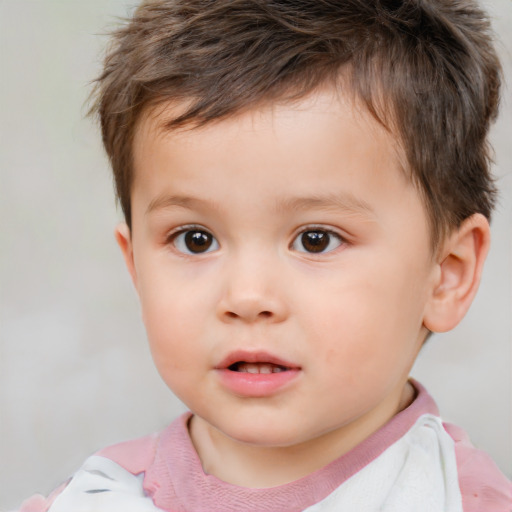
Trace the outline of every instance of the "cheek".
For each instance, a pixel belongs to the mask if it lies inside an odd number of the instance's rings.
[[[199,313],[196,307],[192,307],[183,290],[179,292],[172,285],[166,285],[163,280],[153,283],[145,281],[139,289],[143,321],[145,326],[150,347],[155,363],[161,374],[166,379],[165,373],[174,373],[191,366],[197,357],[195,353],[196,345],[191,342],[198,336],[198,332],[201,322],[197,320]]]
[[[303,330],[309,330],[309,335],[317,339],[319,347],[323,347],[323,364],[329,367],[338,366],[337,373],[344,372],[351,382],[361,377],[361,371],[373,375],[386,368],[405,365],[414,349],[416,340],[421,326],[421,300],[417,300],[417,293],[410,290],[415,287],[403,280],[393,278],[393,272],[386,268],[387,272],[366,272],[360,275],[324,283],[323,292],[314,295],[325,297],[322,301],[310,301],[304,311],[310,320],[302,325]]]
[[[201,338],[198,326],[199,322],[194,322],[189,318],[185,317],[179,303],[175,301],[164,303],[148,301],[144,309],[144,320],[150,349],[155,366],[162,379],[171,390],[183,401],[187,401],[190,390],[200,386],[198,379],[201,375],[200,371],[204,365],[204,348],[200,342]]]
[[[193,322],[194,317],[200,319],[206,305],[211,302],[210,291],[213,288],[204,286],[205,280],[202,275],[188,271],[186,265],[171,265],[164,254],[157,257],[149,258],[141,262],[140,269],[138,273],[138,290],[144,321],[148,330],[152,330],[160,325],[173,330]]]

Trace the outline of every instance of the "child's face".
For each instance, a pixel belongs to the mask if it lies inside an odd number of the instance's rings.
[[[125,250],[140,299],[152,353],[162,378],[206,426],[235,441],[264,446],[286,446],[317,440],[324,434],[363,437],[387,421],[397,410],[406,385],[407,376],[425,336],[423,321],[435,274],[426,213],[419,194],[401,170],[396,142],[370,115],[328,92],[317,93],[293,105],[275,105],[199,128],[168,133],[160,129],[164,114],[143,120],[137,132],[134,149],[135,179],[132,192],[132,237],[125,240]]]

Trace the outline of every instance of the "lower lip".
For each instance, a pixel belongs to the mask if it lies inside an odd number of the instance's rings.
[[[260,373],[256,374],[245,372],[238,372],[225,369],[217,370],[222,385],[235,394],[245,397],[267,397],[272,395],[283,389],[289,383],[297,378],[300,370],[296,369],[292,369],[280,372],[267,374]]]

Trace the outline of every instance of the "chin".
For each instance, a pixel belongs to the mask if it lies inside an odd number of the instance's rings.
[[[276,425],[275,422],[268,422],[261,424],[241,422],[235,425],[232,423],[224,429],[217,427],[223,434],[235,441],[248,445],[264,448],[283,448],[299,444],[308,440],[310,438],[303,433],[295,432],[293,430],[282,425]]]

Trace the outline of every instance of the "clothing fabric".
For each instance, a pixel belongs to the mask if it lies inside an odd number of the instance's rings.
[[[73,478],[47,499],[36,497],[22,505],[21,512],[186,512],[225,511],[250,512],[258,511],[287,512],[327,512],[345,510],[397,512],[414,510],[418,512],[512,512],[512,486],[487,455],[473,447],[462,430],[452,425],[442,423],[433,400],[419,383],[412,382],[418,393],[413,403],[355,448],[320,470],[297,481],[273,488],[257,489],[240,487],[223,482],[211,475],[205,474],[189,437],[187,427],[190,414],[183,415],[162,432],[138,440],[126,442],[104,449],[88,459]]]

